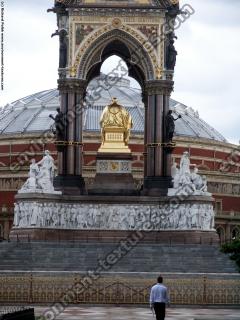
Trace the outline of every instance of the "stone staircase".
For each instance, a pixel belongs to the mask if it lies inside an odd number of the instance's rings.
[[[105,260],[111,251],[118,248],[118,244],[93,242],[89,243],[79,242],[34,242],[30,243],[26,242],[2,242],[0,245],[0,271],[7,271],[85,271],[97,269],[98,263],[98,259]],[[218,246],[214,245],[173,245],[145,243],[140,243],[127,254],[114,264],[110,270],[116,272],[150,272],[193,273],[236,273],[237,269],[235,263],[229,259],[227,255],[221,253]],[[127,251],[118,251],[119,256]]]

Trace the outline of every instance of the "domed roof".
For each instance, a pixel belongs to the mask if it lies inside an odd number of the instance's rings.
[[[87,92],[87,105],[84,111],[83,120],[83,125],[84,131],[91,132],[98,132],[100,128],[99,122],[100,116],[105,106],[110,103],[112,98],[116,97],[121,105],[125,106],[132,116],[133,120],[133,128],[132,132],[140,134],[144,132],[144,106],[142,102],[141,91],[130,86],[130,81],[126,79],[121,79],[112,77],[100,76],[89,84]],[[0,110],[0,134],[4,135],[22,133],[37,133],[48,130],[52,126],[53,120],[48,116],[56,113],[56,108],[60,106],[58,89],[52,89],[33,94],[7,105]],[[226,142],[225,138],[213,128],[200,118],[198,112],[172,99],[170,101],[170,107],[173,111],[175,117],[181,114],[182,118],[175,122],[176,126],[175,135],[180,136],[209,139],[224,142]]]

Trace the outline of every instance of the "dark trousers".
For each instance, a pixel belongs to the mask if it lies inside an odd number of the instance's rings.
[[[156,316],[156,320],[163,320],[165,319],[165,315],[166,305],[165,303],[154,303],[154,309]]]

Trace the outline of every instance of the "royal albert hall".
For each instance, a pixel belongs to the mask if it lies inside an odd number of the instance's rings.
[[[7,239],[13,222],[14,197],[20,187],[27,179],[30,161],[34,157],[38,162],[42,157],[44,150],[49,150],[56,161],[57,168],[57,154],[51,129],[54,122],[48,115],[55,115],[60,104],[58,90],[52,89],[30,95],[11,103],[0,109],[0,237]],[[176,144],[173,154],[173,162],[179,162],[184,150],[189,152],[192,166],[196,165],[202,175],[206,175],[208,179],[208,188],[215,200],[216,227],[222,242],[238,237],[240,233],[240,173],[239,150],[238,146],[231,144],[217,131],[201,118],[198,112],[174,100],[170,100],[170,106],[176,119],[181,114],[180,119],[175,122],[176,126],[174,140]],[[121,105],[127,108],[133,118],[133,126],[129,146],[133,155],[132,169],[136,185],[140,188],[143,180],[143,156],[144,108],[141,91],[131,87],[129,79],[118,79],[113,86],[105,86],[103,75],[99,78],[94,80],[89,84],[88,91],[89,98],[94,96],[83,110],[83,143],[83,158],[84,163],[83,174],[87,187],[91,184],[95,175],[96,167],[96,153],[101,144],[101,140],[99,120],[104,107],[110,103],[112,98],[116,97]],[[92,94],[97,87],[99,94]]]

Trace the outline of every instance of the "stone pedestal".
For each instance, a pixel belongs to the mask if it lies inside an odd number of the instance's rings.
[[[62,193],[68,195],[76,194],[77,195],[84,194],[85,192],[85,182],[82,176],[81,175],[77,176],[73,175],[59,175],[54,178],[54,186],[56,190],[61,190]]]
[[[103,153],[129,153],[131,152],[128,146],[124,141],[124,133],[123,128],[115,127],[104,128],[104,141],[98,151],[100,154]]]
[[[156,176],[151,176],[149,177],[145,177],[144,180],[144,188],[142,192],[143,195],[148,196],[153,196],[166,195],[166,191],[169,185],[171,185],[172,179],[172,177],[170,176],[166,177]]]
[[[27,242],[44,241],[50,242],[71,241],[85,243],[83,242],[92,243],[105,243],[115,244],[124,239],[127,239],[131,237],[134,231],[124,230],[120,231],[112,230],[87,230],[65,229],[41,228],[24,228],[20,229],[13,229],[9,238],[13,241],[23,241]],[[153,244],[172,245],[219,245],[219,237],[215,231],[188,230],[182,231],[162,230],[160,231],[155,231],[151,232],[147,231],[141,231],[141,243],[145,244],[149,243]]]
[[[94,184],[89,188],[88,193],[98,195],[136,195],[137,193],[132,174],[131,164],[132,160],[132,156],[131,153],[109,153],[99,152],[96,157],[97,163],[97,172],[95,177]]]

